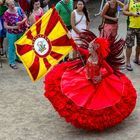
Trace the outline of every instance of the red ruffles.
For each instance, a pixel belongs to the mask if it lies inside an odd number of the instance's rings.
[[[69,122],[73,125],[78,128],[82,128],[88,130],[103,130],[106,128],[112,127],[112,126],[116,125],[122,121],[127,117],[128,117],[134,108],[136,103],[136,92],[133,86],[128,78],[124,75],[120,77],[123,81],[123,94],[120,94],[120,98],[111,106],[107,106],[100,108],[94,109],[96,108],[90,109],[78,105],[74,102],[68,97],[62,93],[61,84],[62,76],[69,64],[68,63],[64,63],[58,65],[50,71],[46,77],[45,78],[45,95],[50,101],[55,109],[60,115],[60,116],[65,118],[67,122]],[[89,91],[84,91],[87,92]]]

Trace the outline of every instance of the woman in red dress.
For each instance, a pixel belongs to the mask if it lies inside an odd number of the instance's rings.
[[[72,61],[65,62],[57,65],[49,72],[45,78],[45,95],[50,101],[55,109],[60,115],[60,116],[65,118],[65,120],[73,125],[78,128],[82,128],[88,130],[103,130],[110,127],[114,126],[123,121],[131,113],[135,106],[136,102],[136,92],[131,82],[124,74],[119,71],[119,67],[124,63],[124,59],[121,54],[123,49],[124,41],[120,39],[119,41],[112,41],[110,45],[106,39],[102,38],[97,38],[92,32],[86,31],[82,33],[87,37],[80,39],[84,42],[78,47],[74,48],[82,55],[81,59],[78,58]]]

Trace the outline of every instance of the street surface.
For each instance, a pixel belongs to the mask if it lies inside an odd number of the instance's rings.
[[[122,70],[131,80],[135,87],[137,91],[137,95],[138,95],[136,107],[132,114],[120,124],[112,128],[106,130],[102,132],[88,132],[83,130],[77,129],[70,125],[71,124],[66,123],[64,119],[59,117],[59,115],[55,111],[50,103],[44,96],[44,88],[43,79],[37,82],[32,83],[23,65],[18,63],[18,70],[14,70],[10,68],[8,64],[7,59],[3,57],[2,60],[3,64],[3,68],[0,68],[0,140],[140,140],[140,95],[139,97],[140,91],[140,67],[132,63],[134,70],[133,72],[129,72],[126,70]],[[92,22],[91,28],[96,34],[98,30],[96,29],[101,21],[101,17],[93,17],[93,14],[97,13],[97,7],[99,7],[98,3],[93,4],[93,2],[88,4],[89,9]],[[121,37],[125,37],[126,33],[126,18],[121,15],[119,22],[119,33]],[[134,59],[134,53],[133,51],[132,60]],[[4,45],[7,45],[6,40]]]

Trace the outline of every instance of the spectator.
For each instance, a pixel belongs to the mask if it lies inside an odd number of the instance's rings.
[[[26,25],[25,23],[27,19],[26,15],[25,14],[21,8],[17,7],[15,7],[15,5],[14,0],[6,0],[6,4],[8,8],[6,12],[4,14],[4,27],[6,28],[7,32],[8,48],[9,64],[12,69],[17,69],[17,67],[15,63],[15,59],[16,61],[21,63],[20,59],[19,59],[17,55],[16,57],[14,42],[15,44],[15,41],[19,39],[22,36],[26,29]]]
[[[134,62],[135,63],[139,65],[140,65],[139,54],[140,56],[140,0],[130,0],[124,7],[123,11],[124,15],[128,16],[129,18],[129,22],[127,31],[126,42],[127,47],[126,50],[126,67],[128,71],[133,71],[133,69],[130,62],[130,58],[132,53],[132,47],[134,46],[135,42],[135,37],[137,41],[136,42],[136,50]]]
[[[115,38],[117,34],[118,28],[118,20],[117,13],[118,5],[123,6],[125,5],[121,2],[117,0],[109,0],[111,1],[107,1],[105,5],[101,14],[101,15],[103,18],[103,28],[101,32],[101,36],[108,38],[111,37],[111,38]]]
[[[0,3],[0,55],[4,55],[3,41],[6,36],[6,30],[4,28],[4,22],[3,17],[2,17],[4,13],[7,9],[7,7],[3,4],[5,3],[4,0],[1,0]]]
[[[19,7],[20,6],[19,1],[20,0],[14,0],[16,8],[17,7]]]
[[[50,0],[43,0],[41,4],[42,9],[43,7],[43,12],[46,13],[49,9],[49,8],[48,4]]]
[[[75,40],[78,39],[79,36],[81,36],[81,31],[82,33],[83,29],[89,30],[89,25],[90,21],[88,13],[86,8],[85,3],[83,0],[78,0],[76,6],[75,11],[74,9],[71,15],[71,20],[72,32],[71,30],[72,37],[76,42],[78,44],[82,43],[78,40]],[[75,58],[77,54],[76,55],[76,51],[72,51],[74,52],[70,53],[69,58],[71,59]]]
[[[68,30],[71,30],[71,25],[70,21],[71,17],[71,13],[73,10],[73,0],[63,0],[59,1],[56,5],[56,9],[60,15],[66,26]]]
[[[49,0],[48,5],[50,9],[53,5],[55,5],[60,1],[58,0]]]
[[[30,0],[18,0],[19,2],[20,7],[23,9],[27,16],[28,14],[29,16],[29,12]]]
[[[32,0],[30,4],[30,8],[31,14],[29,17],[29,19],[30,25],[34,24],[37,20],[43,16],[43,10],[40,5],[40,0]]]

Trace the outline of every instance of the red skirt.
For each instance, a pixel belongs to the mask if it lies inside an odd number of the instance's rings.
[[[78,128],[82,128],[88,130],[103,130],[110,127],[114,126],[121,122],[127,117],[128,117],[133,110],[135,106],[136,102],[136,92],[130,80],[123,74],[119,77],[113,74],[103,79],[100,83],[95,85],[91,81],[86,79],[85,74],[85,68],[83,67],[77,70],[68,70],[69,64],[70,63],[66,62],[58,65],[49,72],[45,78],[45,95],[50,101],[55,109],[60,115],[60,116],[65,118],[65,120],[73,125]]]

